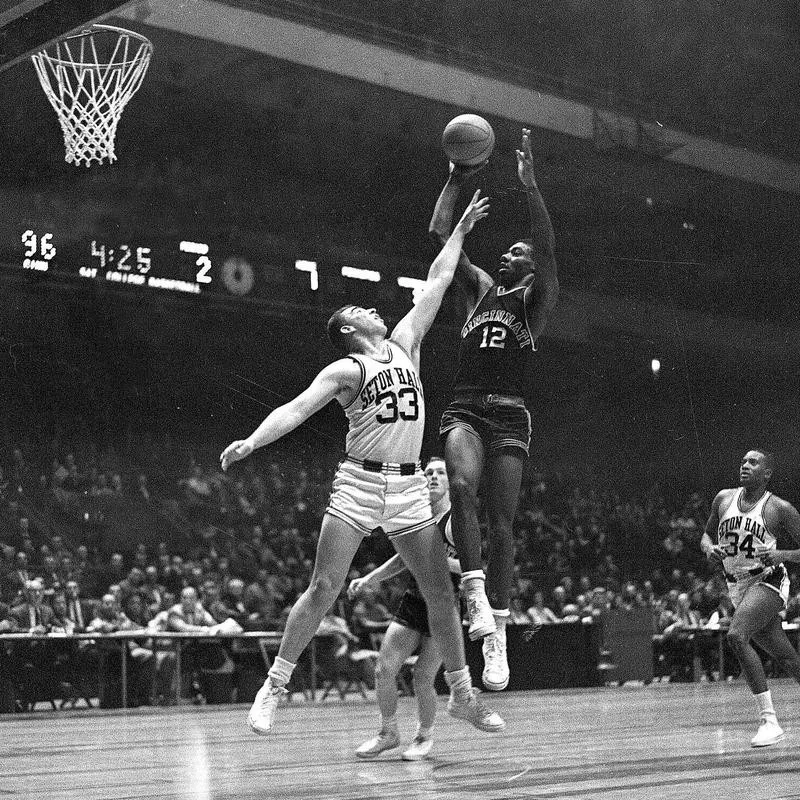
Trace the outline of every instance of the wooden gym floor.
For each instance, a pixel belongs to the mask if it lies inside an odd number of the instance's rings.
[[[426,762],[403,763],[397,749],[374,761],[357,761],[352,751],[376,730],[377,710],[373,700],[330,698],[321,704],[294,702],[280,709],[275,736],[257,737],[246,726],[247,705],[160,708],[115,712],[78,709],[67,712],[42,711],[0,717],[0,798],[92,800],[134,798],[312,800],[512,800],[532,798],[703,800],[800,800],[800,689],[792,681],[771,681],[775,706],[788,737],[778,745],[754,751],[748,744],[756,728],[753,700],[743,682],[716,684],[670,684],[494,694],[487,698],[510,722],[503,734],[486,735],[448,717],[441,697],[433,757]],[[402,698],[399,715],[404,742],[412,736],[415,722],[413,698]]]

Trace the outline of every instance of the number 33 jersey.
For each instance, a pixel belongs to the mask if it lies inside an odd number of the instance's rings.
[[[744,489],[739,488],[719,523],[717,533],[718,543],[727,552],[722,564],[726,573],[736,578],[764,566],[757,556],[761,551],[777,549],[777,538],[767,529],[763,513],[765,505],[771,496],[771,492],[766,492],[749,511],[744,512],[741,505]]]
[[[425,410],[422,386],[415,366],[403,349],[391,340],[387,340],[388,357],[384,362],[362,354],[351,353],[349,357],[356,361],[361,370],[361,382],[355,397],[344,409],[349,425],[346,441],[346,452],[356,458],[393,463],[412,463],[419,459],[424,434]]]
[[[462,328],[458,368],[455,381],[455,388],[479,389],[484,391],[523,397],[529,394],[532,382],[530,376],[533,366],[536,345],[529,330],[525,310],[525,295],[532,287],[520,287],[507,291],[495,284],[484,294]]]

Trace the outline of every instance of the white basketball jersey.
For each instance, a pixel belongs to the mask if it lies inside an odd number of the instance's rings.
[[[725,572],[737,577],[763,565],[757,554],[767,549],[774,550],[777,546],[777,541],[774,535],[768,530],[764,521],[763,509],[771,494],[768,490],[748,512],[743,512],[740,505],[744,490],[740,488],[719,523],[717,534],[718,544],[724,548],[727,554],[723,562]]]
[[[410,463],[419,460],[423,438],[425,421],[424,397],[420,380],[413,363],[400,346],[387,339],[389,357],[383,361],[361,354],[349,354],[361,368],[361,383],[353,401],[344,409],[349,425],[346,441],[346,452],[355,458],[394,463]]]

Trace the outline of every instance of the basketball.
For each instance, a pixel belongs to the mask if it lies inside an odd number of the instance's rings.
[[[463,166],[474,166],[487,160],[493,150],[495,142],[495,134],[489,122],[480,116],[473,114],[462,114],[452,119],[446,126],[442,135],[442,147],[449,160],[456,164]]]

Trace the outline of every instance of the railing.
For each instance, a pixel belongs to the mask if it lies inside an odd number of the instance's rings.
[[[152,632],[145,629],[140,629],[101,634],[91,632],[74,634],[52,633],[41,635],[34,635],[27,633],[0,633],[0,643],[27,643],[46,642],[50,643],[69,642],[86,642],[119,643],[121,659],[120,674],[122,708],[127,708],[128,663],[126,656],[127,644],[132,641],[138,642],[144,639],[160,641],[163,649],[170,645],[174,650],[176,659],[176,700],[181,701],[181,651],[186,642],[203,643],[213,643],[222,640],[253,640],[257,642],[266,667],[269,667],[268,650],[276,651],[282,638],[282,633],[270,632],[261,632],[219,633],[209,634],[202,632]],[[310,650],[311,667],[312,697],[316,690],[316,652],[313,639]]]

